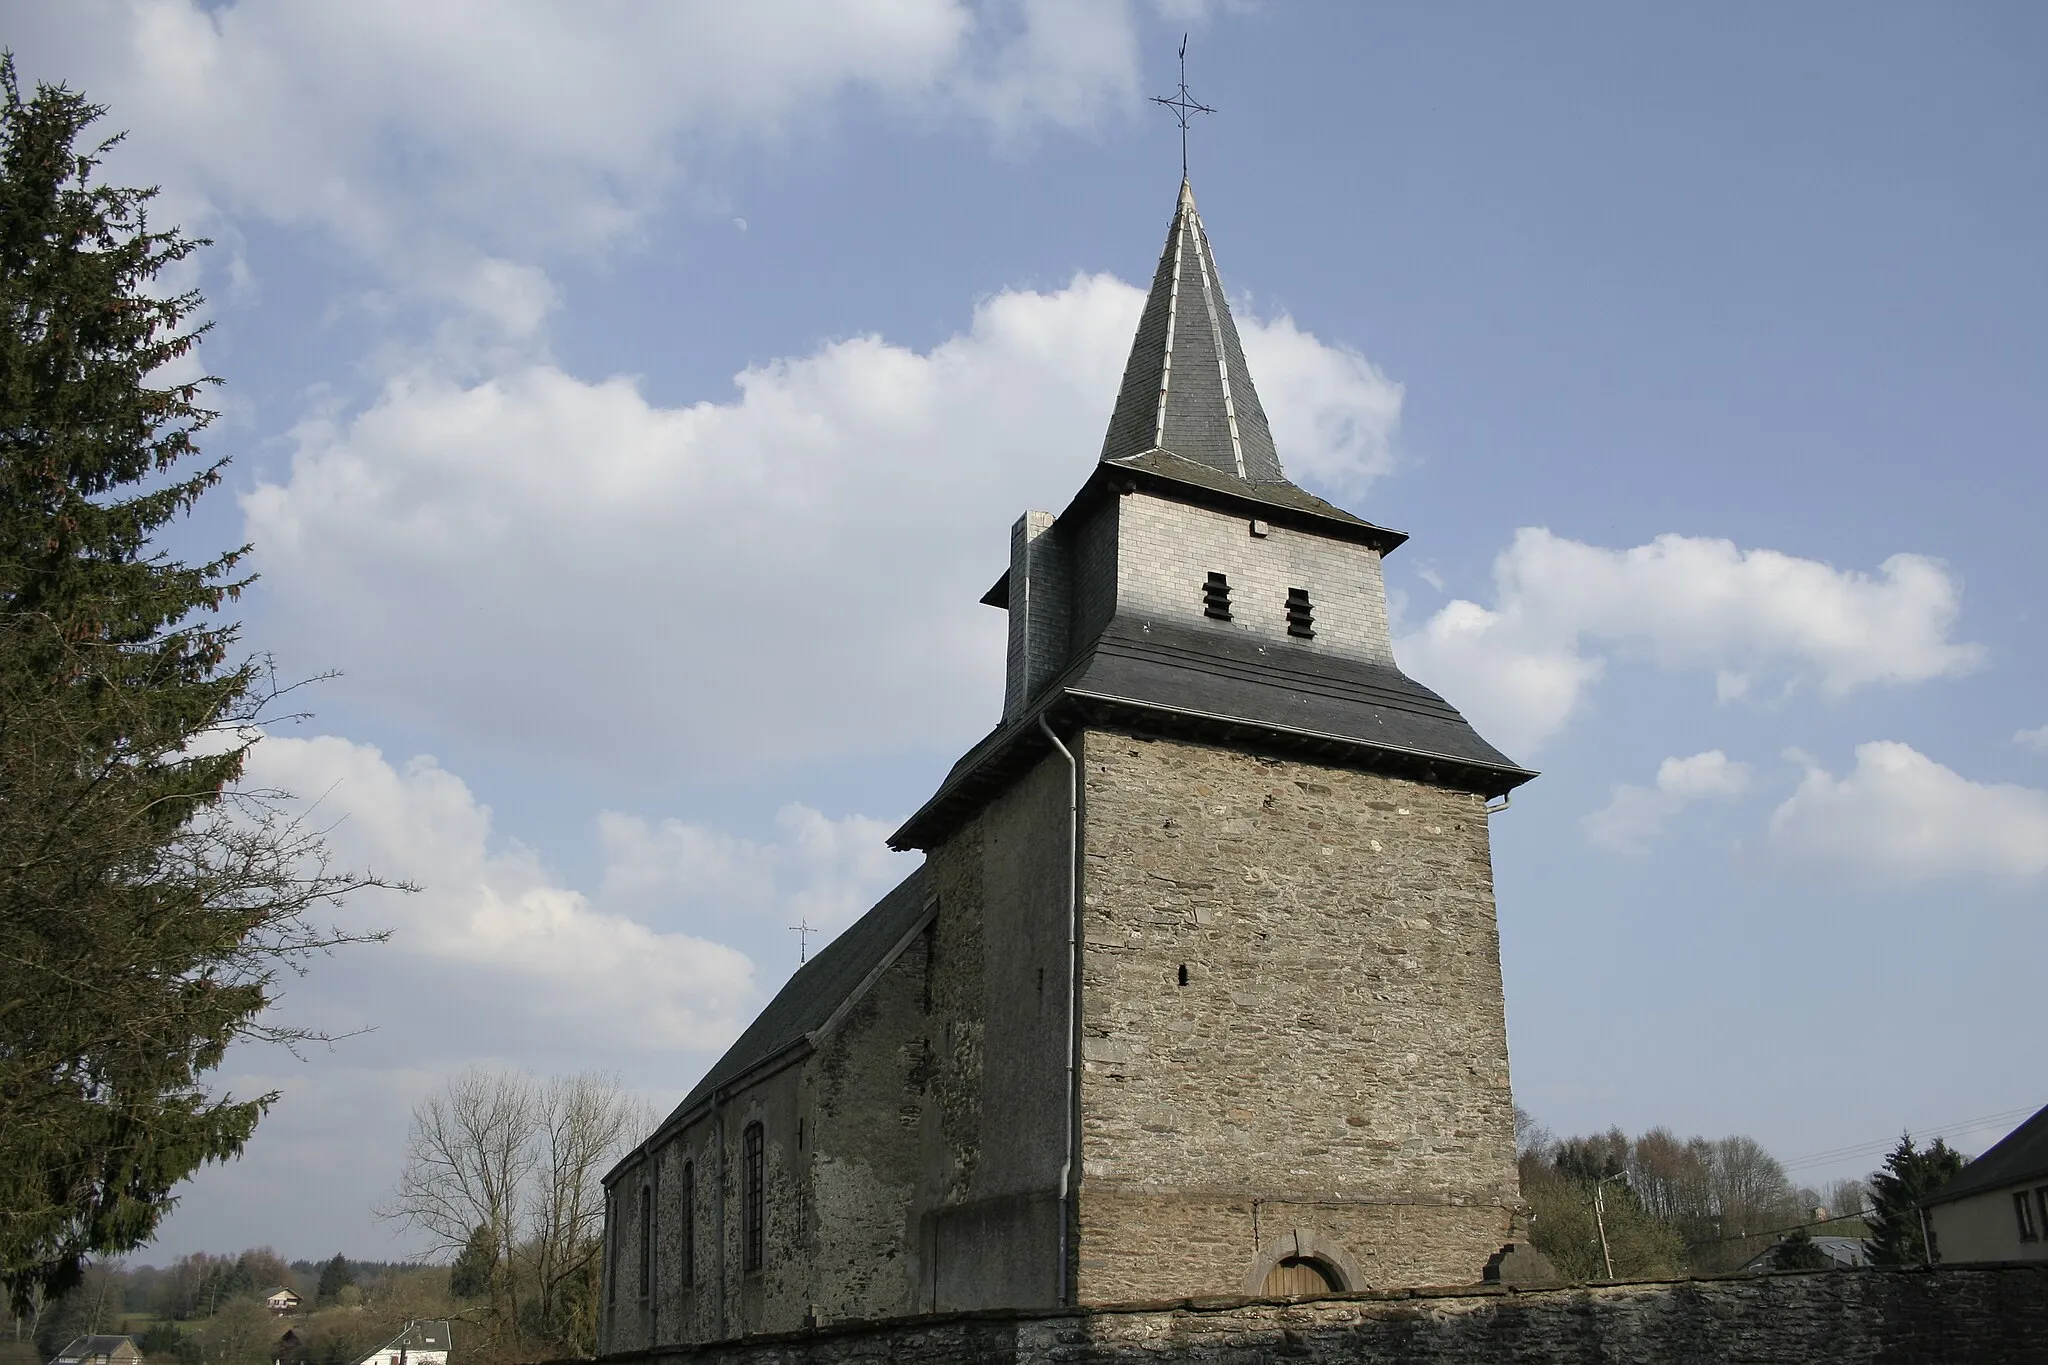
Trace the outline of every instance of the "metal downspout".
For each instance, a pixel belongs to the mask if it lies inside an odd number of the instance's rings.
[[[1068,911],[1067,963],[1068,981],[1065,1033],[1065,1110],[1064,1153],[1059,1182],[1059,1237],[1058,1302],[1064,1307],[1070,1300],[1069,1274],[1071,1230],[1070,1198],[1075,1155],[1077,1116],[1076,1019],[1078,1011],[1078,961],[1080,908],[1078,892],[1078,813],[1079,787],[1078,766],[1071,752],[1060,740],[1041,711],[1038,725],[1068,765],[1069,779],[1067,907]]]

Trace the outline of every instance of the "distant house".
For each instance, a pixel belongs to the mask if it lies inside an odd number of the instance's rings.
[[[1867,1248],[1862,1238],[1835,1236],[1815,1236],[1811,1238],[1811,1245],[1828,1258],[1834,1268],[1857,1268],[1868,1264]],[[1775,1261],[1781,1244],[1774,1244],[1752,1258],[1740,1268],[1746,1271],[1767,1272],[1777,1268]]]
[[[144,1356],[131,1337],[123,1335],[90,1335],[76,1338],[54,1358],[50,1365],[142,1365]]]
[[[264,1296],[264,1303],[272,1312],[282,1314],[297,1311],[301,1303],[300,1296],[289,1288],[280,1286],[269,1291]]]
[[[354,1365],[445,1365],[451,1348],[451,1338],[448,1321],[442,1320],[421,1320],[412,1322],[396,1337],[358,1360]]]
[[[1967,1166],[1954,1178],[1921,1201],[1935,1260],[1942,1264],[2048,1259],[2048,1107],[2044,1107]]]

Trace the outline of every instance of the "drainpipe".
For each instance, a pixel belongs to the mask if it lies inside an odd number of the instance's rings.
[[[1058,1303],[1063,1306],[1069,1302],[1070,1195],[1074,1166],[1077,1117],[1075,1020],[1078,1012],[1077,964],[1079,941],[1078,844],[1079,779],[1077,762],[1040,712],[1039,727],[1065,761],[1069,772],[1068,846],[1069,850],[1067,885],[1068,923],[1067,954],[1068,983],[1065,1034],[1065,1112],[1064,1153],[1059,1182],[1059,1232]]]

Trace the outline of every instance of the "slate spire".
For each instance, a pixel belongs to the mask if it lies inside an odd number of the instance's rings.
[[[1183,179],[1174,217],[1132,348],[1101,456],[1106,462],[1162,449],[1252,484],[1286,483],[1262,406],[1251,379],[1189,182]]]

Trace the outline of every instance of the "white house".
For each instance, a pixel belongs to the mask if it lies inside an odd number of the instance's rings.
[[[445,1320],[417,1320],[409,1323],[399,1335],[358,1360],[355,1365],[446,1365],[451,1345],[449,1323]]]
[[[297,1311],[301,1303],[300,1296],[288,1287],[279,1286],[265,1293],[264,1302],[267,1308],[274,1313],[285,1314]]]
[[[1944,1264],[2034,1260],[2048,1260],[2048,1107],[2043,1108],[1921,1202],[1936,1261]]]

